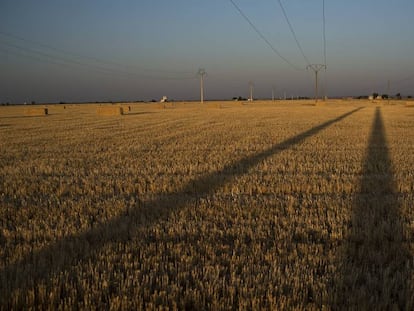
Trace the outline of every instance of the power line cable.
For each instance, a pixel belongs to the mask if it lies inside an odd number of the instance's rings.
[[[74,67],[66,63],[60,62],[55,60],[47,59],[36,56],[32,54],[28,54],[24,51],[18,50],[17,51],[4,48],[0,47],[0,52],[2,52],[8,56],[11,55],[24,58],[31,59],[38,61],[38,62],[47,63],[60,66],[71,68],[73,68]]]
[[[305,61],[308,66],[310,65],[310,61],[309,60],[306,56],[300,44],[296,34],[290,21],[285,10],[281,1],[282,0],[278,0],[278,2],[289,27],[291,32],[298,47]]]
[[[274,53],[278,55],[283,61],[292,67],[298,70],[303,70],[302,68],[298,67],[292,63],[279,52],[269,41],[259,30],[252,22],[247,16],[233,0],[229,0],[242,17],[246,20],[251,27],[259,36],[271,49]]]
[[[88,69],[90,73],[91,71],[99,74],[103,74],[108,76],[126,79],[136,78],[156,80],[175,80],[194,80],[196,77],[180,78],[175,78],[159,77],[139,75],[130,73],[124,73],[111,70],[106,68],[94,67],[87,66],[86,64],[81,64],[69,63],[66,61],[55,58],[51,58],[45,55],[32,53],[24,50],[17,50],[17,51],[6,49],[0,47],[0,52],[1,52],[7,55],[11,55],[23,58],[30,59],[43,63],[51,64],[68,68],[77,68]]]
[[[134,68],[140,71],[151,72],[164,74],[183,75],[188,75],[193,73],[191,72],[183,72],[160,70],[152,69],[141,67],[134,65],[128,65],[128,66],[115,62],[109,60],[105,60],[100,58],[84,55],[79,54],[62,50],[44,43],[24,38],[13,34],[7,33],[3,31],[0,31],[0,35],[16,40],[35,45],[44,49],[55,52],[72,57],[75,57],[77,59],[82,59],[90,61],[91,60],[98,63],[108,66],[114,67],[119,67],[124,70],[127,68]]]
[[[52,54],[50,52],[46,52],[37,50],[12,43],[7,42],[3,41],[0,41],[2,45],[10,47],[16,50],[20,51],[20,53],[11,52],[11,50],[7,50],[7,52],[18,56],[29,58],[39,61],[69,67],[84,68],[86,67],[95,71],[95,72],[114,75],[119,75],[131,78],[131,77],[148,79],[165,80],[186,80],[195,79],[195,76],[179,77],[159,77],[139,74],[131,72],[123,71],[117,69],[104,67],[84,62],[74,59],[69,58],[65,56]]]
[[[11,43],[2,41],[1,44],[21,51],[43,57],[48,59],[57,60],[66,64],[70,64],[80,66],[87,66],[91,68],[96,69],[110,71],[115,74],[115,72],[106,68],[100,67],[93,65],[87,64],[71,59],[66,58],[59,56],[53,55],[49,53],[47,53],[29,48],[24,47]]]
[[[136,75],[131,74],[119,72],[102,67],[92,66],[78,62],[61,59],[55,57],[46,53],[35,51],[25,48],[9,45],[15,50],[5,49],[0,47],[0,51],[7,55],[11,55],[28,59],[31,59],[42,63],[46,63],[64,67],[73,69],[74,68],[88,68],[88,70],[97,73],[102,74],[113,77],[115,74],[119,78],[130,79]],[[152,77],[145,77],[150,79]]]

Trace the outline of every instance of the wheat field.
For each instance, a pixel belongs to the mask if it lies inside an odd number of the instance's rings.
[[[206,103],[130,104],[123,115],[102,116],[96,113],[98,105],[47,105],[48,114],[43,116],[25,116],[23,107],[0,107],[0,309],[82,310],[291,310],[414,309],[414,269],[414,111],[403,104],[372,103],[367,101],[328,102],[317,106],[299,101]]]

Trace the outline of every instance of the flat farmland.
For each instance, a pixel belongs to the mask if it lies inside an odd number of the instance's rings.
[[[124,104],[126,115],[101,116],[96,113],[98,105],[48,105],[48,116],[24,115],[24,107],[0,107],[0,309],[38,309],[183,310],[372,309],[414,309],[414,110],[403,105],[358,101],[332,102],[312,107],[311,102],[242,102],[142,104]]]

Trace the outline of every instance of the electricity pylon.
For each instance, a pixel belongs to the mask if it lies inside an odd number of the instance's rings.
[[[326,65],[320,64],[311,64],[307,66],[307,70],[311,69],[314,71],[315,75],[315,102],[319,101],[318,100],[318,73],[321,69],[325,68],[326,70]]]
[[[204,68],[200,68],[197,73],[200,77],[200,100],[202,104],[204,101],[204,76],[206,76],[206,72]]]

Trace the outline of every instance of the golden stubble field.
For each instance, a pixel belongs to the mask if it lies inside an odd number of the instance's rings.
[[[126,115],[102,116],[96,114],[97,105],[50,105],[47,116],[23,115],[24,107],[0,107],[0,309],[67,309],[180,310],[373,309],[414,309],[414,303],[414,243],[414,110],[398,104],[390,105],[359,101],[335,102],[314,106],[293,102],[218,103],[196,104],[177,103],[165,105],[131,104]]]

